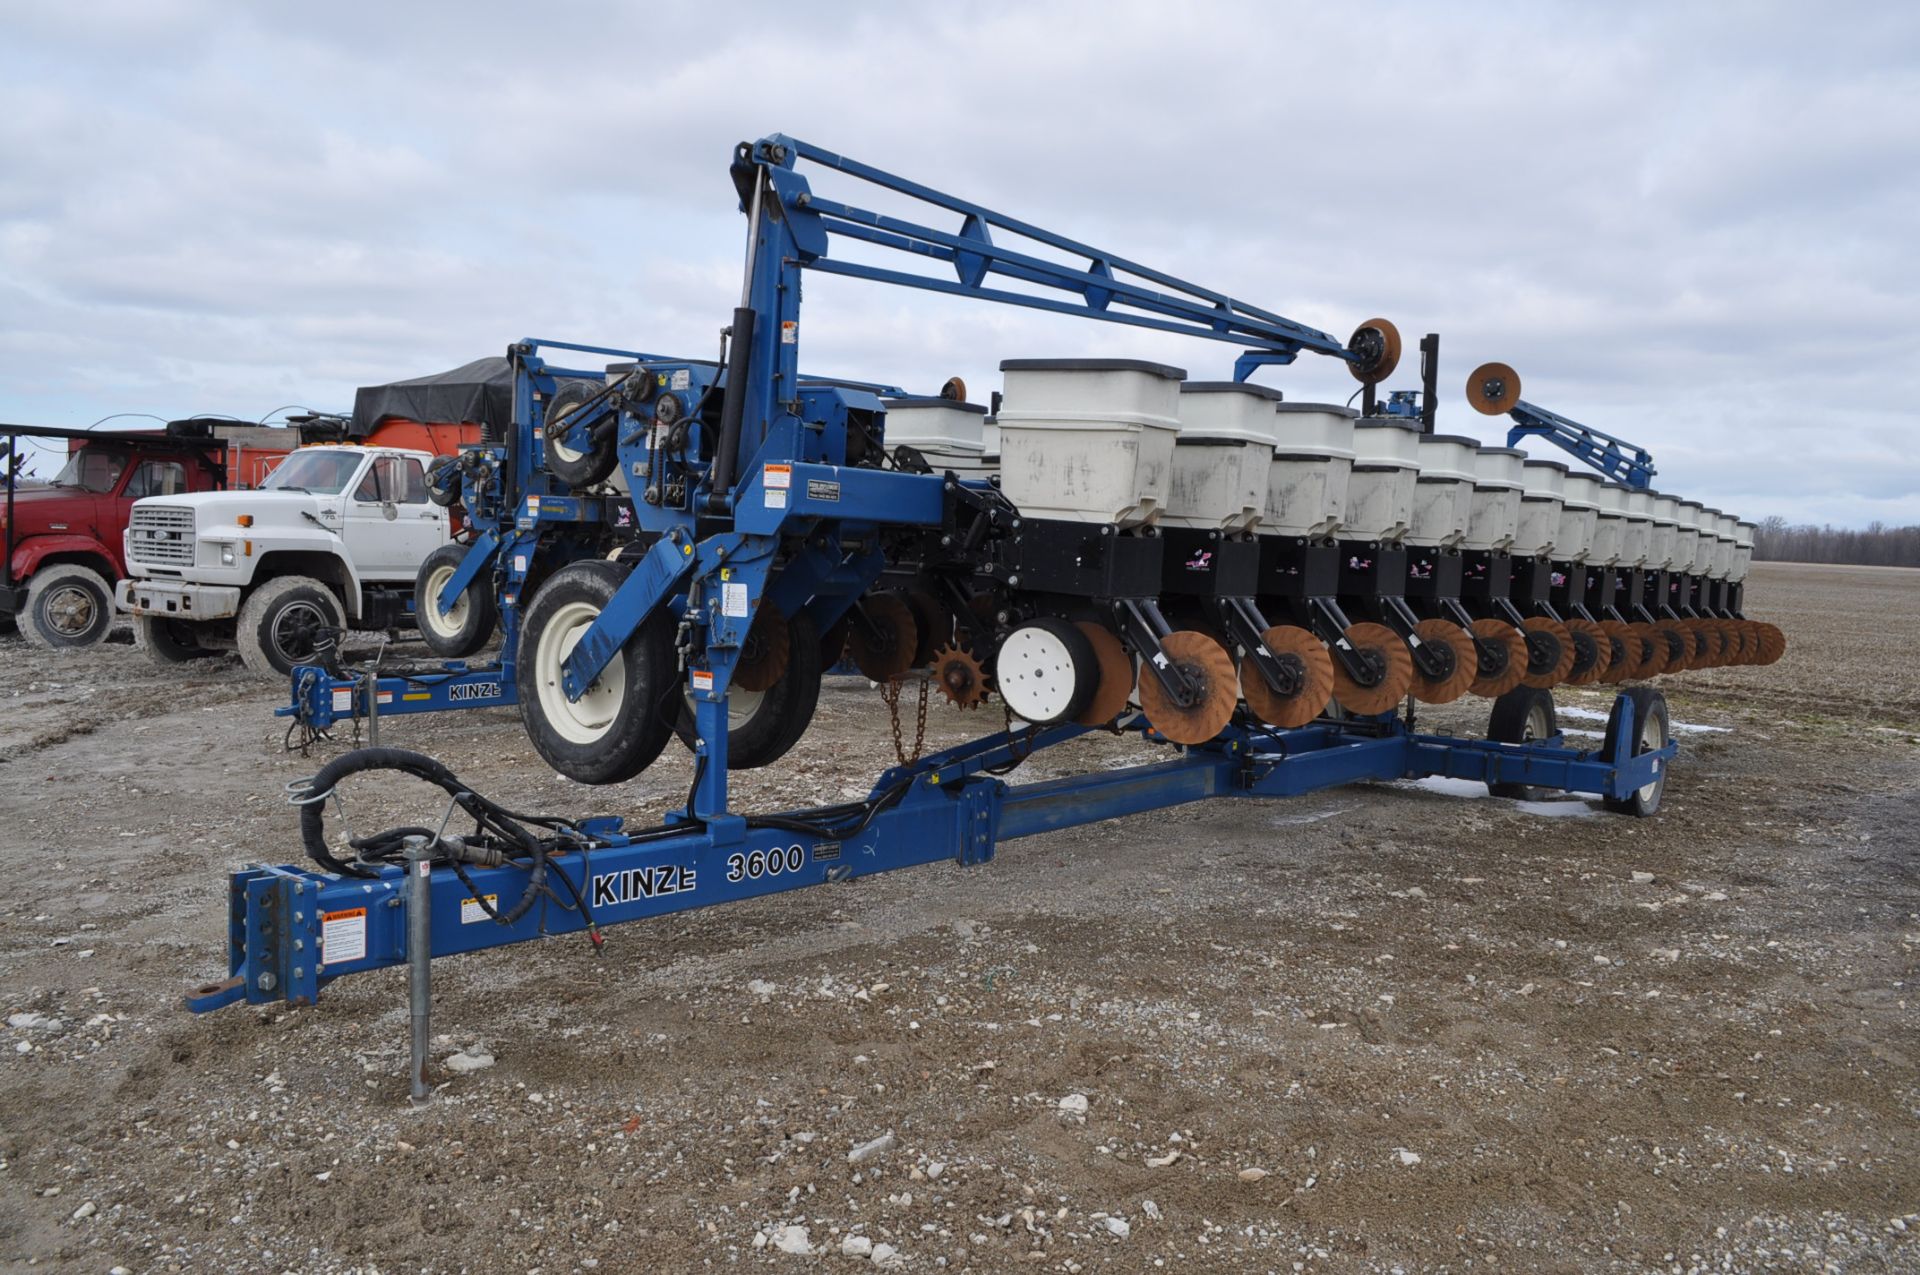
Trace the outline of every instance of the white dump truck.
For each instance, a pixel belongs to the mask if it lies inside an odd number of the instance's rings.
[[[127,577],[117,585],[116,605],[134,617],[136,640],[158,663],[178,663],[212,650],[237,649],[249,670],[281,678],[312,655],[320,628],[380,630],[412,625],[410,602],[420,563],[452,537],[450,510],[430,501],[426,473],[434,455],[426,451],[377,445],[318,445],[295,450],[256,490],[203,492],[143,499],[134,503],[125,534]]]

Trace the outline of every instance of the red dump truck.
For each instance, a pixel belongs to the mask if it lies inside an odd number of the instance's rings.
[[[287,426],[259,426],[206,417],[170,422],[164,430],[92,431],[0,424],[0,469],[7,471],[0,504],[0,633],[17,627],[28,641],[46,648],[91,646],[105,639],[115,619],[115,584],[128,575],[123,538],[134,502],[147,497],[257,488],[294,448],[348,437],[345,417],[313,416],[293,419]],[[357,442],[448,453],[474,436],[472,428],[422,425],[388,418]],[[40,439],[66,446],[67,462],[50,480],[19,478],[21,439]]]

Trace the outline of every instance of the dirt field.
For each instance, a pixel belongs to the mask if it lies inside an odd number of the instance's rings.
[[[0,718],[0,988],[0,1267],[88,1271],[688,1271],[722,1268],[992,1271],[1920,1270],[1920,660],[1920,574],[1762,566],[1749,593],[1793,644],[1780,664],[1667,679],[1684,746],[1658,818],[1631,822],[1571,801],[1524,807],[1440,784],[1352,788],[1285,803],[1222,802],[1012,843],[985,869],[941,865],[613,930],[600,957],[581,939],[555,939],[436,964],[439,1053],[484,1047],[495,1065],[448,1082],[423,1111],[406,1102],[404,975],[346,979],[310,1008],[183,1013],[181,990],[224,974],[225,872],[251,860],[297,860],[295,821],[280,788],[318,763],[284,753],[270,709],[286,696],[224,660],[164,674],[124,645],[61,659],[0,638],[6,673]],[[512,711],[387,722],[383,741],[435,753],[480,790],[519,808],[657,817],[689,779],[678,747],[639,783],[592,791],[554,777],[534,756]],[[877,695],[841,686],[796,754],[739,784],[754,810],[859,796],[892,751]],[[1040,776],[1119,762],[1139,747],[1101,738],[1028,764]],[[1563,694],[1563,725],[1598,732],[1604,695]],[[935,736],[958,741],[997,719],[934,709]],[[1427,724],[1477,732],[1484,700],[1425,714]],[[848,1151],[891,1132],[894,1145],[851,1164]]]

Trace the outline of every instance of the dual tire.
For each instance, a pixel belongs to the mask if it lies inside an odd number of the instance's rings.
[[[105,640],[113,624],[115,608],[110,584],[99,572],[77,563],[61,563],[41,568],[31,578],[26,591],[25,606],[17,622],[27,642],[44,649],[74,649],[94,646]]]

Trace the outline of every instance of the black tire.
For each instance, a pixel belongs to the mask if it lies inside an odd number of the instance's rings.
[[[465,558],[470,546],[449,542],[428,555],[416,575],[414,594],[416,626],[424,643],[438,655],[451,659],[463,658],[480,650],[491,638],[498,624],[498,610],[490,570],[483,569],[462,593],[453,610],[442,616],[438,608],[438,595]]]
[[[516,676],[522,719],[536,751],[558,772],[581,783],[608,784],[629,780],[656,760],[672,733],[666,699],[678,690],[672,619],[658,610],[624,644],[579,702],[567,702],[560,680],[561,663],[578,638],[606,606],[628,574],[627,566],[602,560],[584,560],[559,569],[541,588],[525,611]]]
[[[169,668],[218,653],[201,645],[196,625],[191,622],[152,615],[138,615],[133,618],[134,646],[145,653],[154,664]]]
[[[1490,712],[1487,738],[1504,743],[1523,743],[1551,738],[1559,734],[1553,697],[1549,691],[1521,686],[1497,698]],[[1489,784],[1490,795],[1518,800],[1537,800],[1546,791],[1534,785],[1506,783]]]
[[[42,567],[29,579],[24,607],[18,618],[21,633],[30,643],[43,649],[79,649],[103,643],[112,627],[115,613],[112,587],[104,577],[89,567],[70,562]]]
[[[1621,725],[1621,703],[1623,699],[1632,702],[1636,736],[1631,752],[1635,756],[1664,746],[1672,738],[1669,711],[1663,693],[1648,685],[1623,688],[1610,713],[1603,742],[1603,756],[1613,756]],[[1622,799],[1607,798],[1602,802],[1608,811],[1646,818],[1657,812],[1662,802],[1668,770],[1664,765],[1655,780]]]
[[[584,489],[604,481],[612,471],[617,458],[612,430],[600,433],[591,447],[584,452],[574,452],[559,441],[567,426],[566,418],[599,392],[585,382],[569,381],[562,384],[548,400],[544,420],[545,468],[573,489]]]
[[[803,735],[816,711],[822,675],[822,647],[814,621],[803,613],[788,620],[789,654],[787,669],[771,688],[759,693],[732,690],[729,695],[728,770],[760,768],[782,758]],[[695,747],[697,736],[691,702],[684,693],[673,731],[689,751]],[[744,701],[737,710],[735,700]]]
[[[450,455],[440,455],[433,458],[426,471],[427,497],[434,504],[441,507],[451,507],[459,502],[461,495],[460,474],[454,467],[456,458]]]
[[[313,661],[315,638],[320,628],[345,629],[346,619],[341,602],[329,588],[314,578],[282,575],[259,586],[242,602],[236,627],[236,644],[245,667],[263,678],[286,678],[295,666]]]

